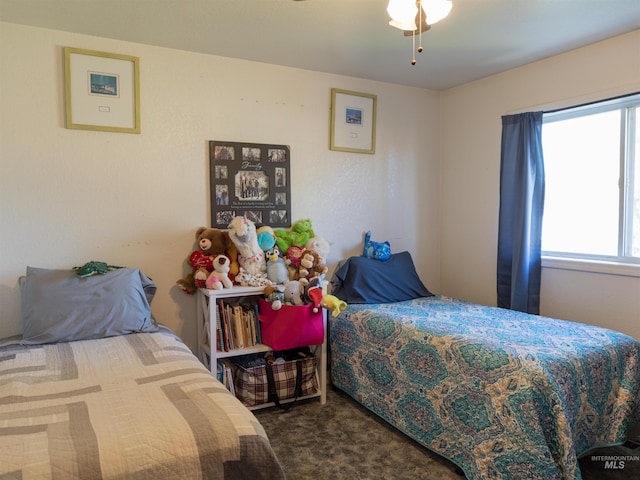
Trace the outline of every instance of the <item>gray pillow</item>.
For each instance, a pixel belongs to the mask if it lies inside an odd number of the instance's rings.
[[[23,335],[22,344],[39,344],[61,342],[108,337],[138,332],[152,332],[159,328],[151,313],[150,304],[156,290],[155,284],[138,269],[124,268],[80,279],[73,270],[55,270],[27,267],[26,277],[22,278],[22,305]]]

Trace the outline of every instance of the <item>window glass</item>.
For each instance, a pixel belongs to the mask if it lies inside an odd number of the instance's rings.
[[[542,250],[597,255],[617,255],[618,248],[620,146],[620,115],[618,110],[543,124],[542,136],[546,179]]]
[[[542,141],[545,170],[545,201],[543,217],[542,249],[545,255],[613,261],[640,264],[640,123],[637,112],[640,108],[640,93],[629,96],[543,114]]]

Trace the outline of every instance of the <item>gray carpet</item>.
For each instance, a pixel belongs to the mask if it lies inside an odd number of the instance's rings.
[[[358,404],[341,391],[328,387],[327,404],[322,407],[316,399],[299,402],[287,413],[274,407],[253,412],[264,427],[289,480],[465,480],[461,472],[450,462],[416,443]],[[623,480],[640,479],[640,447],[630,444],[626,446],[613,447],[589,454],[579,461],[584,480]],[[604,460],[591,457],[595,455],[607,455],[626,456],[624,468],[606,469]]]

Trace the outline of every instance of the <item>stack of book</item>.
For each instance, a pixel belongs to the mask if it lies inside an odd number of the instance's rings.
[[[224,299],[217,299],[217,306],[218,311],[217,320],[217,349],[220,351],[228,351],[232,350],[252,347],[261,344],[260,324],[257,314],[257,304],[251,308],[239,305],[232,305],[224,301]]]
[[[218,360],[217,365],[217,378],[231,393],[235,395],[235,390],[233,378],[233,368],[232,363],[228,360]]]

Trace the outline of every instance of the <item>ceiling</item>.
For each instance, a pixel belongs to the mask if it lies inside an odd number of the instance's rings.
[[[403,36],[402,32],[388,25],[387,0],[0,0],[0,20],[4,21],[203,53],[250,60],[424,88],[442,90],[640,28],[640,0],[454,0],[451,14],[422,35],[424,51],[416,55],[417,65],[411,66],[412,38]],[[640,57],[629,61],[640,62]]]

